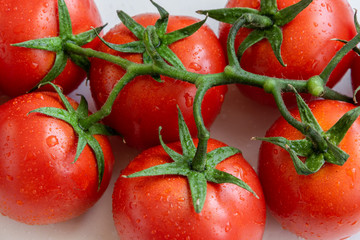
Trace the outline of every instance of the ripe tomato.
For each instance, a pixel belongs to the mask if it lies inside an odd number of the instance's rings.
[[[339,146],[343,150],[351,156],[343,166],[326,163],[317,173],[306,176],[297,174],[289,154],[283,149],[275,145],[263,142],[260,149],[259,160],[259,177],[262,184],[268,208],[284,228],[306,239],[345,239],[360,230],[360,174],[360,154],[360,120],[358,119],[349,130]],[[328,100],[310,102],[309,106],[324,131],[328,130],[345,113],[354,108],[353,104]],[[280,117],[266,133],[266,137],[281,136],[293,140],[305,138],[302,134],[288,124],[284,119]],[[299,120],[299,112],[294,110],[290,112]]]
[[[123,88],[114,104],[112,112],[109,117],[105,119],[105,123],[115,129],[124,136],[125,141],[131,146],[141,149],[154,146],[159,144],[158,133],[159,126],[163,126],[164,142],[178,141],[177,104],[180,108],[192,135],[196,135],[196,127],[193,118],[193,102],[196,91],[196,87],[192,84],[161,76],[163,83],[156,82],[149,76],[139,76]],[[170,49],[175,53],[189,71],[200,73],[218,73],[224,70],[226,62],[222,48],[216,36],[209,27],[203,26],[194,35],[169,45]],[[103,105],[116,82],[124,75],[124,70],[113,64],[97,59],[93,59],[90,72],[90,84],[92,95],[98,108]],[[227,86],[219,86],[208,90],[202,105],[202,112],[205,124],[208,128],[220,111],[227,90]],[[122,44],[134,41],[137,39],[124,25],[120,24],[111,29],[104,37],[107,42]],[[193,18],[182,16],[174,16],[169,18],[168,32],[174,31],[199,21]],[[138,63],[142,63],[142,56],[137,54],[120,53],[110,49],[102,44],[98,50],[120,56]],[[153,25],[160,16],[156,14],[142,14],[134,17],[135,21],[144,26]]]
[[[150,177],[124,178],[120,176],[115,184],[113,195],[113,214],[116,228],[121,239],[140,239],[144,240],[151,239],[233,239],[262,239],[265,225],[266,215],[265,203],[260,183],[254,170],[246,161],[241,154],[237,154],[219,163],[217,167],[220,171],[225,171],[245,181],[258,195],[259,200],[251,193],[244,189],[235,185],[226,183],[222,184],[207,183],[207,196],[204,207],[201,213],[197,214],[194,210],[189,186],[185,177],[173,175]],[[139,155],[122,171],[121,175],[127,175],[154,166],[172,161],[160,145],[144,151]],[[222,142],[210,139],[208,147],[208,151],[225,146]],[[181,154],[181,147],[179,142],[167,145]]]
[[[77,145],[77,138],[71,126],[64,121],[38,113],[28,113],[32,110],[42,107],[49,107],[64,108],[56,93],[39,93],[26,94],[9,101],[0,106],[0,212],[15,220],[29,224],[46,224],[64,221],[82,214],[96,202],[107,188],[112,172],[114,159],[109,142],[105,136],[95,136],[102,147],[105,159],[105,165],[104,176],[99,190],[98,183],[97,165],[94,153],[87,145],[75,163],[74,162]],[[73,106],[77,106],[76,102],[70,101]]]
[[[0,92],[13,97],[23,94],[30,90],[40,82],[52,67],[55,57],[55,53],[42,50],[30,49],[19,47],[10,46],[10,44],[18,43],[39,38],[52,37],[58,36],[59,31],[58,23],[57,4],[57,0],[31,0],[27,1],[17,0],[5,0],[1,1],[0,16],[0,77]],[[89,30],[93,27],[97,27],[102,24],[101,17],[93,0],[66,0],[72,22],[73,33],[76,34]],[[66,94],[77,88],[80,83],[86,78],[86,72],[69,60],[66,67],[62,73],[58,76],[54,82],[62,87]],[[97,40],[85,45],[85,47],[94,47],[100,42]]]
[[[306,80],[312,76],[320,74],[334,55],[344,45],[331,39],[335,38],[349,40],[355,36],[356,32],[353,18],[354,14],[352,9],[346,0],[315,0],[293,20],[282,28],[283,32],[283,41],[281,49],[281,54],[284,62],[287,66],[283,68],[276,58],[268,41],[263,40],[249,48],[244,54],[241,60],[241,66],[246,70],[250,72],[273,77],[293,79]],[[265,93],[262,89],[254,87],[242,85],[237,85],[242,93],[250,98],[267,105],[275,105],[275,102],[270,94]],[[346,56],[338,65],[330,76],[327,86],[332,87],[340,80],[350,66],[354,54],[352,53]],[[260,0],[229,0],[226,7],[246,7],[259,9],[260,5]],[[231,26],[221,23],[219,30],[219,37],[224,46]],[[237,35],[235,43],[236,49],[249,33],[249,29],[241,29]],[[299,2],[299,0],[277,0],[278,9],[283,9],[295,3]],[[285,94],[285,100],[289,105],[293,105],[296,101],[292,94]]]
[[[351,67],[351,80],[353,91],[355,91],[360,85],[360,56],[356,56],[354,59],[354,60]],[[357,92],[356,97],[356,98],[359,103],[360,99],[360,94],[358,93]]]

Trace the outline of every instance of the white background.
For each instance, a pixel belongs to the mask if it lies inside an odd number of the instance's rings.
[[[112,180],[108,189],[98,203],[86,213],[81,216],[67,222],[44,226],[30,226],[16,222],[0,214],[0,240],[24,239],[31,240],[55,240],[60,239],[75,240],[112,240],[118,239],[112,218],[111,207],[111,197],[113,185],[121,170],[138,152],[125,146],[119,139],[111,138],[116,158],[116,164]],[[264,136],[266,130],[279,115],[278,111],[273,108],[261,106],[241,96],[237,89],[231,85],[221,113],[211,129],[211,137],[218,139],[230,145],[241,149],[245,157],[256,170],[257,164],[257,154],[260,143],[249,139],[254,136]],[[119,22],[115,10],[123,10],[131,15],[147,12],[155,12],[156,10],[148,0],[95,0],[102,16],[103,22],[109,24],[106,31]],[[190,15],[202,18],[202,16],[196,15],[195,11],[201,9],[221,8],[225,6],[226,0],[156,0],[173,15]],[[268,214],[264,240],[295,240],[299,238],[282,229],[280,225]],[[349,83],[349,72],[337,88],[344,93],[351,94]],[[82,85],[79,90],[91,102],[91,97],[87,86]],[[360,0],[349,0],[352,7],[360,10]],[[216,33],[218,25],[215,21],[209,19],[208,23]],[[352,236],[349,240],[360,239],[360,234]],[[78,99],[76,95],[72,93],[71,97]]]

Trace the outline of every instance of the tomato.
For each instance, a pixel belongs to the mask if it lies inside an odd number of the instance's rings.
[[[199,239],[262,239],[266,218],[265,203],[260,183],[254,170],[246,161],[241,154],[237,154],[221,162],[216,168],[229,173],[245,181],[258,195],[259,199],[246,190],[235,185],[226,183],[222,184],[207,183],[207,195],[204,207],[200,214],[196,213],[193,206],[188,183],[186,177],[170,175],[166,176],[127,178],[121,177],[147,168],[172,161],[160,145],[144,151],[133,160],[122,172],[115,184],[113,195],[113,213],[116,229],[121,239]],[[210,139],[208,147],[208,151],[225,146],[222,142]],[[171,148],[180,153],[181,149],[180,142],[167,145]]]
[[[360,121],[358,118],[341,142],[339,147],[351,156],[343,166],[326,163],[317,173],[306,176],[297,174],[291,158],[287,151],[273,144],[263,142],[260,148],[258,172],[263,188],[268,208],[283,227],[305,239],[345,239],[360,230],[360,174],[360,144]],[[310,108],[324,131],[328,130],[345,113],[354,108],[352,104],[330,100],[320,100],[309,103]],[[279,136],[292,140],[305,138],[302,134],[291,126],[281,117],[272,126],[266,133],[266,137]],[[294,109],[290,113],[299,120],[298,110]]]
[[[164,142],[178,141],[177,104],[181,110],[192,135],[196,135],[196,127],[193,118],[193,103],[197,88],[193,84],[162,76],[163,83],[156,82],[149,76],[139,76],[123,88],[116,100],[110,116],[103,121],[122,134],[125,140],[130,146],[142,149],[154,146],[159,144],[158,133],[159,126],[163,126]],[[170,45],[170,49],[175,53],[189,71],[205,74],[222,72],[226,63],[222,48],[216,36],[209,27],[203,26],[193,35]],[[103,105],[116,82],[124,75],[124,70],[114,64],[93,58],[90,73],[90,84],[92,95],[98,108]],[[219,113],[227,90],[227,86],[212,87],[206,94],[202,106],[202,112],[205,124],[208,128]],[[104,37],[106,41],[118,44],[128,43],[136,40],[135,36],[123,25],[119,24],[110,30]],[[190,17],[180,16],[169,17],[168,32],[174,31],[192,24],[199,20]],[[110,49],[102,44],[98,50],[123,57],[138,63],[142,63],[142,56],[137,54],[120,53]],[[144,26],[154,25],[159,16],[155,14],[144,14],[133,17],[135,21]]]
[[[353,38],[356,34],[353,18],[354,14],[352,9],[346,0],[333,1],[334,0],[314,0],[310,5],[297,16],[294,20],[282,27],[283,33],[283,42],[281,48],[281,54],[284,62],[287,66],[283,68],[276,58],[268,41],[263,40],[249,48],[244,54],[241,60],[241,66],[246,70],[250,72],[272,77],[305,80],[309,79],[312,76],[320,74],[335,54],[344,44],[333,40],[335,38],[349,40]],[[265,93],[262,89],[254,87],[242,85],[237,85],[242,93],[250,98],[267,105],[275,105],[275,102],[270,94]],[[328,87],[333,87],[342,77],[350,66],[354,53],[346,55],[343,59],[333,71],[327,84]],[[260,5],[260,0],[229,0],[226,7],[246,7],[259,9]],[[231,26],[228,24],[221,23],[219,30],[219,37],[224,46]],[[236,49],[249,33],[249,29],[241,29],[237,35],[235,42]],[[283,9],[299,1],[300,0],[277,0],[278,9]],[[286,103],[290,106],[296,102],[292,94],[284,94]]]
[[[31,0],[27,1],[17,0],[6,0],[1,2],[0,15],[0,87],[0,92],[12,97],[18,96],[27,92],[34,87],[42,80],[52,67],[55,59],[55,53],[46,51],[12,46],[10,44],[18,43],[30,40],[49,37],[59,36],[57,0]],[[76,34],[89,30],[93,27],[101,26],[102,22],[97,8],[93,0],[65,0],[71,17],[73,33]],[[77,88],[80,83],[86,78],[86,72],[69,60],[63,72],[55,79],[54,83],[61,86],[66,94]],[[85,47],[94,47],[99,44],[99,39],[84,46]]]
[[[354,92],[360,85],[360,56],[356,56],[354,59],[354,60],[351,67],[351,78],[352,88]],[[358,101],[360,100],[360,96],[358,92],[356,95],[356,100]]]
[[[20,96],[0,106],[0,212],[15,220],[29,224],[46,224],[64,221],[82,214],[98,200],[108,186],[112,171],[114,160],[109,141],[105,136],[99,135],[95,136],[103,150],[105,161],[105,167],[103,180],[98,190],[98,183],[97,165],[94,152],[87,145],[74,164],[78,138],[70,125],[64,121],[38,113],[28,113],[32,110],[42,107],[64,108],[56,93],[38,92]],[[73,107],[78,107],[75,102],[70,100]]]

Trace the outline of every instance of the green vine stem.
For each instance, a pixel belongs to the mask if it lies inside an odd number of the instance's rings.
[[[162,75],[188,82],[196,85],[198,89],[195,97],[193,110],[198,133],[199,142],[197,151],[193,160],[193,168],[199,171],[203,171],[206,163],[206,156],[207,142],[210,136],[209,132],[204,125],[201,112],[201,104],[207,90],[214,86],[237,83],[260,87],[273,94],[281,113],[289,123],[305,135],[310,137],[316,146],[322,149],[326,149],[326,144],[323,139],[318,133],[299,121],[293,118],[289,113],[285,105],[281,96],[282,92],[298,91],[304,93],[311,93],[317,96],[350,102],[353,102],[352,98],[343,95],[329,88],[324,87],[327,79],[335,66],[347,53],[353,49],[360,40],[360,36],[358,35],[346,44],[336,55],[316,80],[311,79],[311,81],[303,80],[282,79],[255,74],[248,72],[241,68],[239,59],[239,55],[235,49],[235,41],[236,35],[240,28],[247,26],[267,27],[271,26],[271,22],[267,16],[254,15],[253,13],[246,13],[235,21],[228,36],[227,49],[229,64],[222,73],[205,75],[189,72],[182,68],[176,67],[169,64],[165,61],[156,48],[159,42],[159,37],[154,26],[147,27],[143,33],[142,37],[147,55],[152,59],[151,63],[140,64],[134,63],[121,57],[108,54],[87,48],[83,48],[70,41],[66,41],[63,46],[65,52],[82,56],[99,58],[110,62],[120,66],[126,71],[125,75],[120,79],[109,96],[107,100],[100,110],[89,116],[81,120],[79,124],[83,129],[87,129],[92,125],[110,114],[114,101],[124,86],[138,76],[143,75],[150,75],[155,77]],[[276,1],[272,0],[262,0],[262,12],[269,10],[269,15],[274,14],[272,9],[277,9]]]

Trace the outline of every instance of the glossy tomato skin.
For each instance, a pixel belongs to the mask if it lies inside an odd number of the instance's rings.
[[[56,223],[73,218],[83,213],[92,206],[101,196],[108,186],[112,171],[114,160],[109,142],[105,136],[95,135],[103,150],[105,159],[105,167],[103,180],[98,191],[98,179],[96,159],[92,150],[87,145],[78,160],[74,163],[77,144],[77,138],[71,126],[63,121],[37,113],[27,114],[31,110],[41,107],[49,107],[64,108],[58,97],[55,93],[40,92],[20,96],[0,106],[0,212],[17,221],[32,225]],[[73,106],[77,106],[76,102],[70,101]]]
[[[246,70],[250,72],[273,77],[300,80],[307,80],[312,76],[320,74],[334,55],[343,45],[342,43],[332,40],[336,38],[350,40],[356,35],[353,18],[354,14],[352,9],[346,0],[314,0],[307,8],[297,16],[294,20],[282,27],[283,33],[283,41],[281,49],[281,55],[287,67],[282,67],[276,58],[268,41],[264,39],[250,48],[245,52],[241,60],[241,66]],[[266,93],[261,89],[254,87],[242,85],[237,85],[242,93],[250,98],[267,105],[276,105],[271,95]],[[332,73],[326,86],[332,87],[340,80],[350,66],[355,53],[350,53],[342,60]],[[226,7],[247,7],[256,9],[260,9],[260,0],[228,0]],[[226,46],[226,41],[231,25],[221,23],[219,30],[219,38],[223,45]],[[237,35],[235,45],[236,49],[249,33],[249,29],[241,29]],[[300,1],[298,0],[277,0],[278,9],[282,9]],[[295,99],[292,94],[284,94],[286,103],[290,106],[296,103]],[[310,99],[309,95],[306,99]]]
[[[351,156],[343,166],[326,164],[316,173],[308,176],[298,175],[295,170],[293,163],[288,153],[283,149],[272,144],[263,142],[260,149],[259,160],[259,177],[262,184],[268,208],[284,228],[306,239],[320,239],[333,240],[344,239],[354,234],[360,230],[360,174],[360,144],[360,121],[357,120],[340,143],[339,147]],[[328,100],[310,102],[309,105],[323,130],[327,130],[346,112],[354,108],[353,104]],[[292,140],[304,138],[301,134],[287,123],[280,117],[266,133],[266,137],[282,136]],[[296,118],[300,118],[298,112],[294,110],[291,112]]]
[[[159,144],[158,131],[159,126],[163,126],[164,142],[178,141],[177,104],[182,112],[192,135],[197,134],[192,109],[196,89],[195,85],[170,78],[161,76],[163,83],[156,82],[150,76],[140,76],[135,79],[125,86],[119,95],[113,107],[112,112],[105,122],[123,135],[125,140],[130,146],[142,149],[154,146]],[[187,38],[170,45],[170,49],[176,54],[189,71],[205,74],[222,72],[226,63],[224,54],[220,43],[215,35],[209,27],[203,26],[198,32]],[[98,108],[103,105],[116,82],[122,77],[125,71],[118,66],[99,59],[93,59],[90,74],[90,84],[92,95]],[[202,112],[205,124],[208,128],[219,113],[227,90],[227,86],[212,87],[206,94],[202,106]],[[135,37],[124,25],[120,24],[111,29],[104,37],[109,42],[120,44],[135,41]],[[169,18],[168,33],[192,24],[199,20],[190,17],[180,16],[173,16]],[[98,50],[124,57],[134,62],[141,63],[142,59],[141,54],[126,54],[113,51],[102,44]],[[159,17],[157,14],[144,14],[133,17],[137,22],[144,26],[153,25]]]
[[[181,176],[167,176],[128,178],[121,177],[150,167],[172,161],[160,145],[144,151],[133,160],[122,172],[115,185],[113,195],[113,214],[116,228],[121,239],[140,239],[144,240],[153,239],[193,239],[197,240],[204,239],[247,239],[258,240],[262,239],[266,218],[265,203],[260,183],[254,170],[244,159],[241,154],[234,155],[220,163],[216,168],[227,172],[245,181],[258,195],[259,200],[249,192],[232,184],[219,184],[207,183],[207,196],[204,207],[201,213],[197,214],[194,210],[187,180]],[[208,151],[225,146],[222,142],[210,139],[208,147]],[[180,143],[173,143],[168,146],[181,153]]]
[[[0,92],[11,97],[18,96],[27,92],[43,79],[52,67],[55,59],[55,53],[42,50],[30,49],[12,46],[10,44],[18,43],[30,40],[48,37],[54,37],[59,35],[57,1],[55,0],[31,0],[27,1],[17,0],[4,0],[1,5],[0,12],[0,76]],[[93,0],[64,0],[69,10],[72,25],[73,33],[76,34],[89,30],[93,27],[97,27],[102,25],[102,21],[97,8]],[[63,72],[56,78],[54,82],[62,87],[65,94],[66,94],[77,88],[86,76],[86,72],[69,60]],[[100,40],[96,39],[83,47],[95,48],[99,43]],[[52,90],[50,87],[45,89]]]

